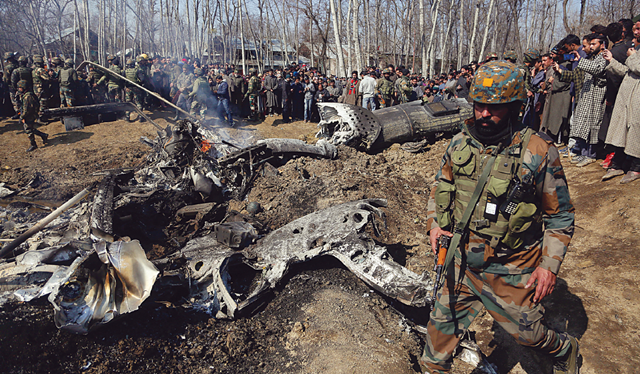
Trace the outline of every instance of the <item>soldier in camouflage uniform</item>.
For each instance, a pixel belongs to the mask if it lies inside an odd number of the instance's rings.
[[[528,97],[533,97],[534,94],[538,92],[538,89],[532,85],[531,69],[533,68],[535,64],[540,58],[540,52],[533,48],[531,48],[524,52],[524,65],[518,65],[519,69],[524,73],[524,79],[525,89]]]
[[[190,91],[193,87],[193,85],[195,78],[194,74],[190,72],[190,66],[185,64],[182,66],[183,72],[178,76],[176,81],[173,82],[172,90],[172,101],[180,108],[185,111],[190,111],[191,104],[189,101],[189,95]],[[181,114],[176,108],[176,115],[174,120],[179,120]]]
[[[50,78],[49,74],[44,67],[44,61],[42,56],[36,55],[34,58],[34,68],[32,72],[32,76],[34,91],[35,95],[38,97],[40,105],[39,116],[41,116],[43,110],[48,109],[48,100],[50,95],[49,88],[49,82]]]
[[[104,80],[105,76],[102,72],[93,65],[89,65],[89,73],[87,78],[87,82],[90,88],[90,94],[94,105],[106,102],[106,94],[107,88]]]
[[[98,82],[98,84],[107,85],[107,95],[109,102],[122,102],[122,80],[113,74],[105,74]],[[109,71],[119,75],[123,75],[123,72],[119,65],[120,65],[119,60],[116,56],[110,55],[107,59],[109,63]]]
[[[60,92],[59,78],[59,74],[62,69],[63,62],[60,58],[56,56],[51,59],[51,66],[48,72],[50,77],[49,84],[50,91],[49,102],[49,106],[54,108],[60,106],[59,99],[60,101],[59,90]]]
[[[250,77],[247,90],[244,96],[244,100],[248,99],[249,101],[250,111],[251,115],[250,116],[251,120],[258,120],[260,115],[258,102],[259,98],[259,94],[262,87],[261,81],[257,76],[257,72],[253,69],[249,69]]]
[[[517,62],[517,53],[513,50],[508,50],[503,53],[503,60],[505,60],[514,64],[518,63]]]
[[[18,66],[12,72],[10,77],[11,79],[11,86],[14,92],[18,91],[17,87],[17,83],[21,80],[25,80],[27,85],[27,89],[31,92],[33,85],[32,68],[27,67],[28,61],[27,57],[23,56],[20,56],[17,61],[18,61]],[[14,109],[18,114],[23,106],[20,100],[21,95],[16,94],[15,97],[16,104],[14,104]],[[17,109],[15,108],[17,103]]]
[[[60,87],[60,98],[61,102],[60,107],[71,107],[75,105],[75,100],[74,91],[76,88],[78,80],[77,72],[73,67],[74,64],[72,59],[69,58],[65,60],[64,67],[59,71],[58,75],[58,79]]]
[[[211,98],[212,94],[209,84],[206,78],[203,77],[204,73],[201,68],[195,68],[194,71],[195,79],[192,91],[189,95],[191,101],[190,114],[195,115],[199,114],[204,119],[207,109],[207,101]]]
[[[18,66],[15,58],[15,54],[11,52],[5,52],[3,57],[5,61],[4,68],[3,81],[5,85],[9,90],[10,99],[12,103],[15,114],[11,119],[19,119],[20,105],[17,95],[17,90],[13,87],[12,83],[11,78],[13,72]]]
[[[29,89],[28,82],[24,80],[20,80],[16,85],[21,99],[22,105],[20,117],[23,127],[29,138],[30,142],[30,146],[27,150],[28,153],[38,148],[35,139],[35,135],[41,137],[43,144],[47,144],[48,134],[40,131],[35,128],[35,121],[37,120],[39,111],[39,101],[35,94]]]
[[[125,78],[134,83],[141,85],[145,76],[143,69],[135,64],[134,60],[130,58],[126,62],[126,67],[124,72]],[[143,110],[144,98],[142,94],[142,90],[130,84],[126,84],[125,89],[125,101],[128,102],[133,103],[141,110]],[[130,112],[126,112],[126,120],[130,121]]]
[[[522,102],[526,98],[522,74],[513,64],[501,60],[482,65],[474,78],[469,97],[474,101],[474,117],[466,121],[461,132],[452,139],[444,156],[430,195],[427,220],[432,248],[435,252],[440,235],[453,236],[445,265],[444,282],[437,295],[427,328],[428,332],[424,352],[421,361],[431,373],[449,373],[453,353],[460,339],[484,306],[493,319],[517,340],[520,345],[532,347],[555,358],[554,373],[577,373],[578,341],[569,335],[551,330],[542,323],[544,309],[539,302],[553,290],[559,269],[574,231],[574,210],[557,150],[548,136],[522,127],[517,118]],[[512,201],[511,210],[502,209],[515,182],[520,182],[526,192],[522,201]]]
[[[407,103],[410,101],[411,96],[413,89],[408,76],[409,71],[406,69],[402,69],[399,74],[399,78],[397,83],[398,89],[398,96],[400,104]]]
[[[497,53],[495,52],[491,52],[486,56],[485,60],[485,64],[486,63],[493,61],[497,61],[498,59],[499,58]]]
[[[380,106],[382,108],[391,106],[393,99],[392,97],[394,89],[394,85],[390,78],[391,71],[386,67],[383,71],[383,76],[377,80],[376,85],[376,91]]]

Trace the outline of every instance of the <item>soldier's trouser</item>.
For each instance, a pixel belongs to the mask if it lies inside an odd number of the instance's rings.
[[[39,99],[40,105],[39,112],[39,116],[46,109],[48,109],[48,100],[49,94],[41,87],[35,86],[34,88],[34,92]]]
[[[199,114],[204,119],[207,109],[206,103],[201,103],[196,99],[194,99],[191,104],[190,113],[192,115],[194,115]]]
[[[125,90],[125,98],[126,102],[131,102],[135,104],[138,108],[142,110],[143,108],[143,101],[144,99],[139,89],[134,87],[126,87]]]
[[[249,96],[249,104],[250,106],[251,116],[253,119],[257,119],[259,117],[259,113],[258,96],[253,94]]]
[[[25,121],[23,124],[23,128],[27,135],[29,135],[30,139],[35,135],[37,135],[41,137],[46,136],[46,134],[40,131],[35,128],[35,123],[32,121]]]
[[[61,107],[65,106],[70,107],[74,106],[75,102],[73,92],[69,87],[61,86],[60,89],[60,93]]]
[[[20,98],[16,91],[10,90],[10,99],[12,103],[15,113],[19,113],[21,111],[21,107],[22,107]]]
[[[423,354],[421,359],[432,373],[448,373],[451,367],[453,353],[464,333],[484,306],[497,323],[516,339],[519,344],[531,347],[557,358],[564,356],[571,349],[567,335],[548,329],[542,322],[544,310],[543,306],[532,302],[536,287],[524,288],[532,274],[512,275],[500,275],[481,272],[477,273],[467,269],[459,281],[460,267],[455,264],[455,279],[448,274],[438,295],[427,326],[428,333]]]
[[[121,102],[121,90],[119,86],[110,85],[109,87],[108,85],[108,93],[109,101],[112,102]]]

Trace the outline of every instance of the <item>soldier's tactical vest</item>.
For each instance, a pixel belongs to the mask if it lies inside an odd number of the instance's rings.
[[[70,68],[64,68],[60,70],[59,75],[59,82],[61,87],[70,87],[73,83],[71,79],[73,68],[68,67]]]
[[[102,76],[103,75],[99,72],[95,70],[91,71],[90,70],[88,77],[88,81],[93,84],[99,83],[98,82]]]
[[[5,65],[4,71],[3,80],[5,84],[6,85],[10,87],[11,85],[11,77],[13,72],[17,67],[18,66],[12,63],[7,63],[9,64]]]
[[[126,68],[125,73],[125,77],[129,80],[135,83],[140,84],[141,82],[139,78],[138,77],[138,68],[134,67],[132,68]]]
[[[520,133],[522,141],[505,149],[498,155],[487,180],[486,184],[469,222],[469,230],[486,237],[491,241],[491,247],[495,248],[501,242],[511,249],[518,249],[523,243],[519,235],[530,228],[537,210],[535,204],[524,202],[520,203],[514,213],[510,215],[503,214],[499,209],[501,204],[505,199],[511,183],[521,170],[523,156],[533,131],[528,128]],[[435,192],[436,211],[439,226],[450,231],[455,223],[461,221],[487,160],[492,156],[485,154],[480,154],[478,149],[471,142],[471,138],[466,136],[463,141],[452,150],[451,157],[452,171],[454,175],[454,182],[440,181]]]
[[[380,93],[383,95],[387,96],[391,96],[393,93],[394,88],[393,85],[393,81],[392,83],[389,79],[381,78],[382,79],[382,83],[380,87]]]
[[[24,80],[28,82],[30,86],[31,84],[32,86],[33,80],[32,69],[27,67],[18,67],[16,70],[20,80]]]
[[[118,79],[113,75],[109,74],[108,79],[108,85],[111,86],[119,86],[120,84],[120,80]],[[109,70],[115,73],[120,75],[122,74],[122,70],[117,65],[113,65],[109,67]]]

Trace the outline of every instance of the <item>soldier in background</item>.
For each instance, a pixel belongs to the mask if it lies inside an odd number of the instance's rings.
[[[73,68],[74,64],[72,59],[69,58],[65,60],[64,67],[59,71],[58,76],[59,83],[60,87],[60,98],[61,102],[60,107],[71,107],[75,105],[74,89],[75,89],[77,84],[78,78],[76,70]]]
[[[401,104],[409,102],[413,91],[413,89],[408,77],[409,72],[408,69],[398,69],[398,75],[399,79],[397,80],[398,92],[398,98]]]
[[[105,74],[98,83],[103,85],[106,84],[107,88],[107,95],[109,102],[122,102],[122,80],[113,74]],[[123,75],[123,72],[119,65],[119,59],[115,56],[111,55],[106,59],[109,63],[109,71],[119,75]]]
[[[17,83],[21,80],[25,80],[27,85],[27,89],[31,92],[33,85],[32,68],[27,67],[28,61],[27,57],[23,56],[20,56],[17,61],[18,61],[18,67],[13,70],[11,74],[11,84],[14,92],[17,92]],[[16,113],[20,112],[22,105],[20,101],[20,95],[16,95],[15,98],[16,98],[17,106]],[[15,104],[14,107],[15,110]]]
[[[250,112],[251,110],[250,119],[253,120],[257,120],[259,117],[259,104],[258,102],[259,98],[259,94],[262,87],[262,84],[260,80],[257,76],[257,72],[253,68],[249,70],[250,78],[248,84],[247,92],[245,93],[244,98],[249,100]]]
[[[60,106],[60,98],[59,93],[60,89],[59,80],[59,74],[62,68],[62,60],[56,56],[51,59],[51,67],[48,71],[50,78],[49,82],[50,90],[49,102],[49,106],[54,108]]]
[[[190,70],[190,66],[185,63],[182,67],[182,73],[178,76],[176,81],[173,82],[171,95],[172,97],[172,101],[177,106],[183,110],[188,112],[190,110],[189,93],[192,88],[195,77]],[[176,115],[174,120],[179,120],[180,116],[180,112],[176,109]]]
[[[90,95],[92,99],[93,104],[98,104],[106,102],[106,87],[102,78],[105,77],[103,73],[96,69],[94,65],[89,65],[89,73],[87,78],[87,82],[89,86],[90,90]]]
[[[376,92],[379,102],[381,108],[387,107],[391,106],[393,100],[392,95],[393,95],[394,85],[390,78],[391,73],[389,69],[386,67],[383,71],[383,76],[377,80],[376,85]]]
[[[125,78],[134,83],[141,85],[144,77],[144,73],[141,67],[136,65],[134,60],[130,58],[126,62],[125,74]],[[143,110],[144,98],[139,88],[134,86],[130,84],[126,84],[125,89],[125,101],[132,103],[141,110]],[[130,110],[126,114],[126,120],[131,122],[130,115]],[[139,120],[142,121],[143,119],[139,117]]]
[[[4,68],[3,83],[4,81],[5,86],[9,91],[10,98],[15,114],[11,119],[18,119],[20,115],[20,109],[21,111],[19,100],[17,96],[17,91],[14,87],[11,80],[12,74],[14,70],[18,67],[15,57],[15,53],[11,52],[5,52],[3,57],[5,61]]]
[[[240,68],[236,68],[232,77],[231,78],[232,84],[230,85],[232,109],[240,116],[242,112],[242,104],[244,95],[246,92],[246,88],[244,80],[242,76]]]
[[[35,94],[30,90],[28,82],[24,80],[20,80],[17,84],[18,93],[21,97],[22,108],[21,109],[20,119],[23,124],[24,129],[28,136],[30,141],[30,146],[27,150],[28,153],[38,148],[35,139],[35,135],[41,137],[43,144],[47,143],[48,136],[49,135],[40,131],[35,128],[35,121],[37,120],[40,109],[39,101]]]
[[[212,94],[208,81],[204,77],[204,71],[200,68],[196,68],[194,71],[195,79],[192,91],[189,95],[189,97],[192,101],[191,102],[190,114],[195,115],[199,114],[204,120],[207,110],[207,103],[210,98]]]
[[[34,57],[34,68],[32,72],[32,76],[34,91],[39,100],[39,111],[38,116],[41,117],[42,111],[48,108],[48,101],[50,95],[49,84],[50,77],[49,74],[44,67],[44,61],[42,56],[36,55]]]
[[[491,52],[486,56],[485,63],[487,63],[493,61],[497,61],[499,58],[497,53],[495,52]]]

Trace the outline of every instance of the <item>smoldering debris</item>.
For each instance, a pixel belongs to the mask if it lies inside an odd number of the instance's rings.
[[[86,333],[140,307],[149,298],[204,311],[217,318],[233,318],[256,309],[269,291],[280,283],[292,265],[323,256],[332,256],[375,290],[408,305],[422,307],[428,303],[433,285],[427,274],[418,275],[392,260],[386,248],[373,240],[371,234],[377,235],[385,226],[383,209],[388,203],[381,199],[365,199],[337,205],[309,214],[272,232],[252,215],[245,215],[229,209],[229,199],[243,200],[259,172],[276,168],[291,158],[300,157],[337,158],[337,148],[323,139],[314,146],[292,139],[268,139],[243,147],[225,140],[210,128],[204,130],[196,123],[184,120],[159,132],[157,139],[143,139],[152,149],[143,165],[135,169],[120,169],[101,172],[105,177],[97,187],[92,203],[83,203],[57,219],[55,228],[47,227],[29,242],[18,247],[14,257],[2,263],[0,269],[0,305],[11,299],[28,302],[47,296],[54,309],[54,321],[59,328],[76,333]],[[20,235],[30,222],[2,234]],[[255,213],[259,210],[259,205],[250,210]]]

